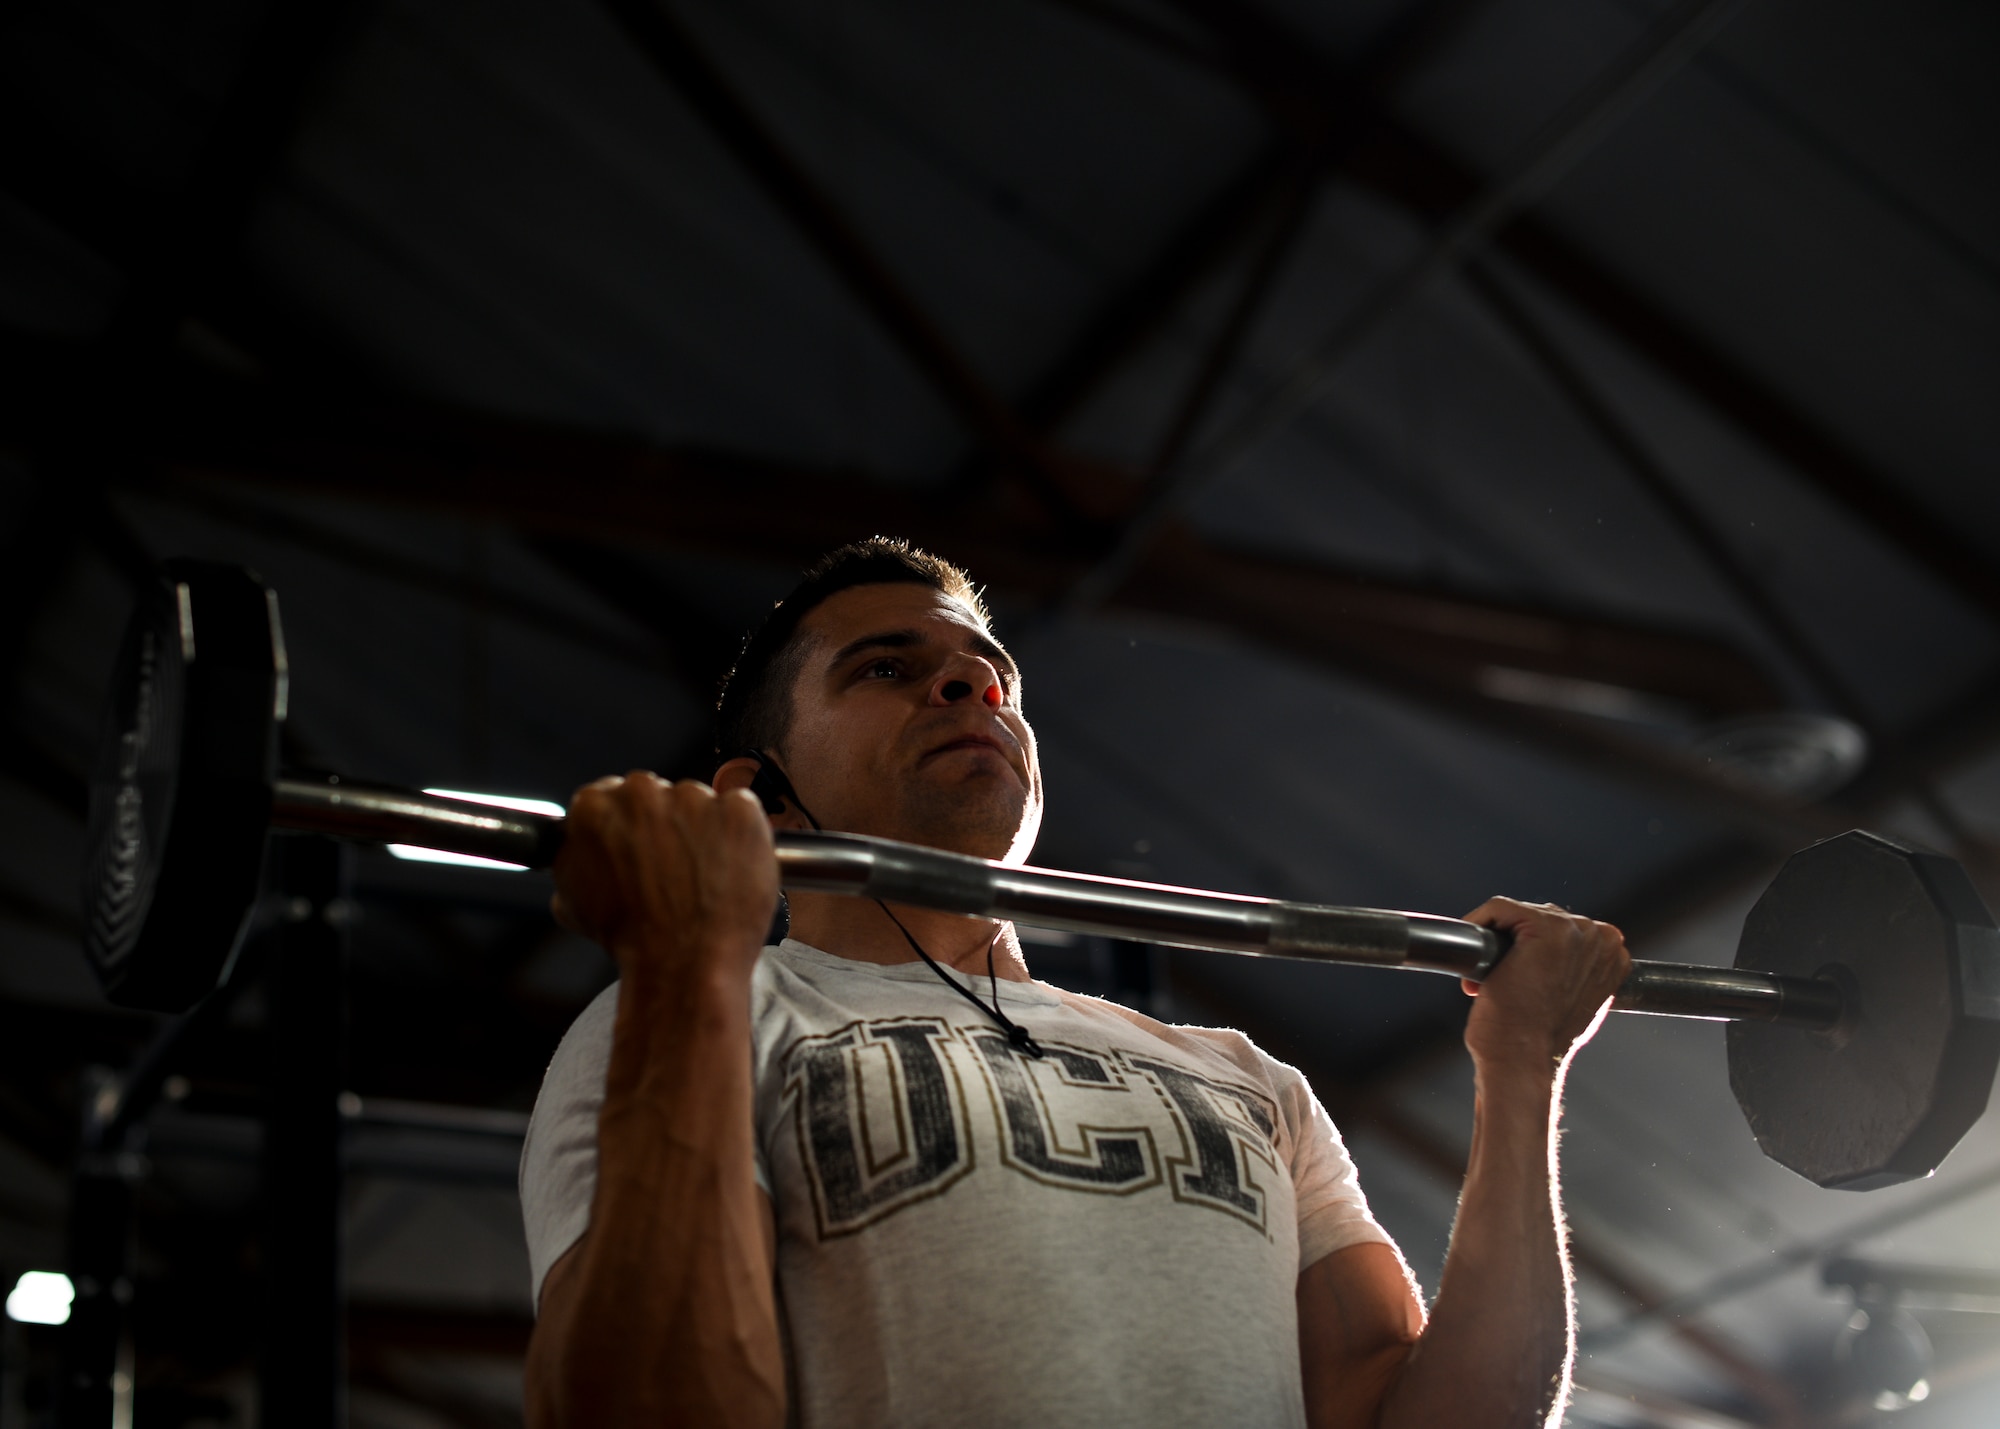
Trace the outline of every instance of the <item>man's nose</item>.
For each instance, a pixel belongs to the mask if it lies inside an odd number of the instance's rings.
[[[1005,688],[995,669],[984,660],[969,656],[949,662],[934,681],[930,693],[930,702],[939,707],[975,700],[996,711],[1005,703]]]

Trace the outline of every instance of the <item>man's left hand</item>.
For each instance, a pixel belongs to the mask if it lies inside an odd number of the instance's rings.
[[[1466,991],[1478,999],[1468,1021],[1464,1040],[1476,1063],[1559,1066],[1595,1032],[1609,1008],[1611,998],[1630,971],[1631,961],[1620,929],[1555,907],[1494,897],[1466,916],[1469,921],[1513,932],[1514,946],[1484,984],[1465,983]]]

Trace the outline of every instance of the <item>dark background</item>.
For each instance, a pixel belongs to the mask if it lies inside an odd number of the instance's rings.
[[[0,687],[0,1274],[57,1266],[86,1067],[126,1065],[157,1024],[104,1003],[78,951],[74,893],[97,708],[133,589],[162,555],[248,561],[280,591],[294,677],[288,758],[384,779],[553,797],[607,770],[704,773],[710,698],[741,631],[815,553],[858,535],[906,534],[972,569],[1020,660],[1050,782],[1042,864],[1268,894],[1455,913],[1500,890],[1617,920],[1646,957],[1727,963],[1743,913],[1787,849],[1858,823],[1958,852],[1990,888],[2000,819],[2000,218],[2000,11],[1980,0],[1663,7],[1650,0],[672,0],[641,26],[590,0],[21,0],[0,19]],[[509,1141],[560,1031],[610,974],[604,956],[551,928],[537,878],[424,867],[360,855],[348,993],[351,1091],[430,1127],[357,1126],[345,1196],[355,1425],[514,1424],[529,1303]],[[1953,1184],[2000,1157],[1983,1123],[1934,1182],[1861,1197],[1817,1190],[1761,1159],[1728,1096],[1717,1026],[1623,1018],[1604,1030],[1573,1076],[1565,1159],[1585,1329]],[[1471,1112],[1451,983],[1078,944],[1029,948],[1044,975],[1249,1032],[1308,1072],[1347,1133],[1375,1205],[1434,1294]],[[249,1424],[259,1325],[256,1129],[268,1058],[263,988],[251,978],[226,1018],[185,1046],[140,1182],[137,1422]],[[1803,1254],[1797,1269],[1669,1330],[1587,1342],[1574,1424],[1862,1423],[1829,1369],[1847,1306]],[[1940,1366],[1912,1425],[1990,1424],[2000,1346],[1983,1316],[1926,1311]],[[2000,1269],[1990,1196],[1859,1241],[1866,1255]],[[0,1423],[19,1423],[46,1388],[52,1333],[9,1323]],[[1315,349],[1340,360],[1272,422],[1254,417]],[[1741,720],[1813,716],[1748,761]],[[1814,781],[1815,758],[1858,731],[1867,759]]]

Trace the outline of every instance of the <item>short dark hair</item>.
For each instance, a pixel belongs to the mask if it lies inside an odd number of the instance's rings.
[[[803,663],[805,645],[797,638],[801,623],[809,613],[837,593],[863,584],[922,584],[966,605],[984,626],[990,626],[990,615],[981,594],[964,570],[903,540],[878,536],[839,548],[817,560],[746,638],[735,664],[724,679],[717,702],[715,733],[717,763],[744,751],[761,751],[781,745],[792,719],[792,688]]]

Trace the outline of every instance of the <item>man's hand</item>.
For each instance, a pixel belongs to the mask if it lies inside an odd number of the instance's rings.
[[[1479,999],[1468,1020],[1465,1041],[1477,1064],[1557,1067],[1593,1035],[1609,1008],[1610,999],[1629,973],[1632,962],[1619,929],[1548,905],[1535,905],[1494,897],[1466,916],[1471,922],[1512,931],[1515,944],[1484,985],[1465,983],[1466,991]]]
[[[570,804],[565,842],[553,868],[557,887],[551,907],[557,921],[608,948],[626,979],[673,968],[749,972],[761,948],[778,900],[777,866],[770,826],[756,798],[744,790],[721,795],[698,781],[670,783],[642,770],[620,778],[606,778],[579,789]]]

